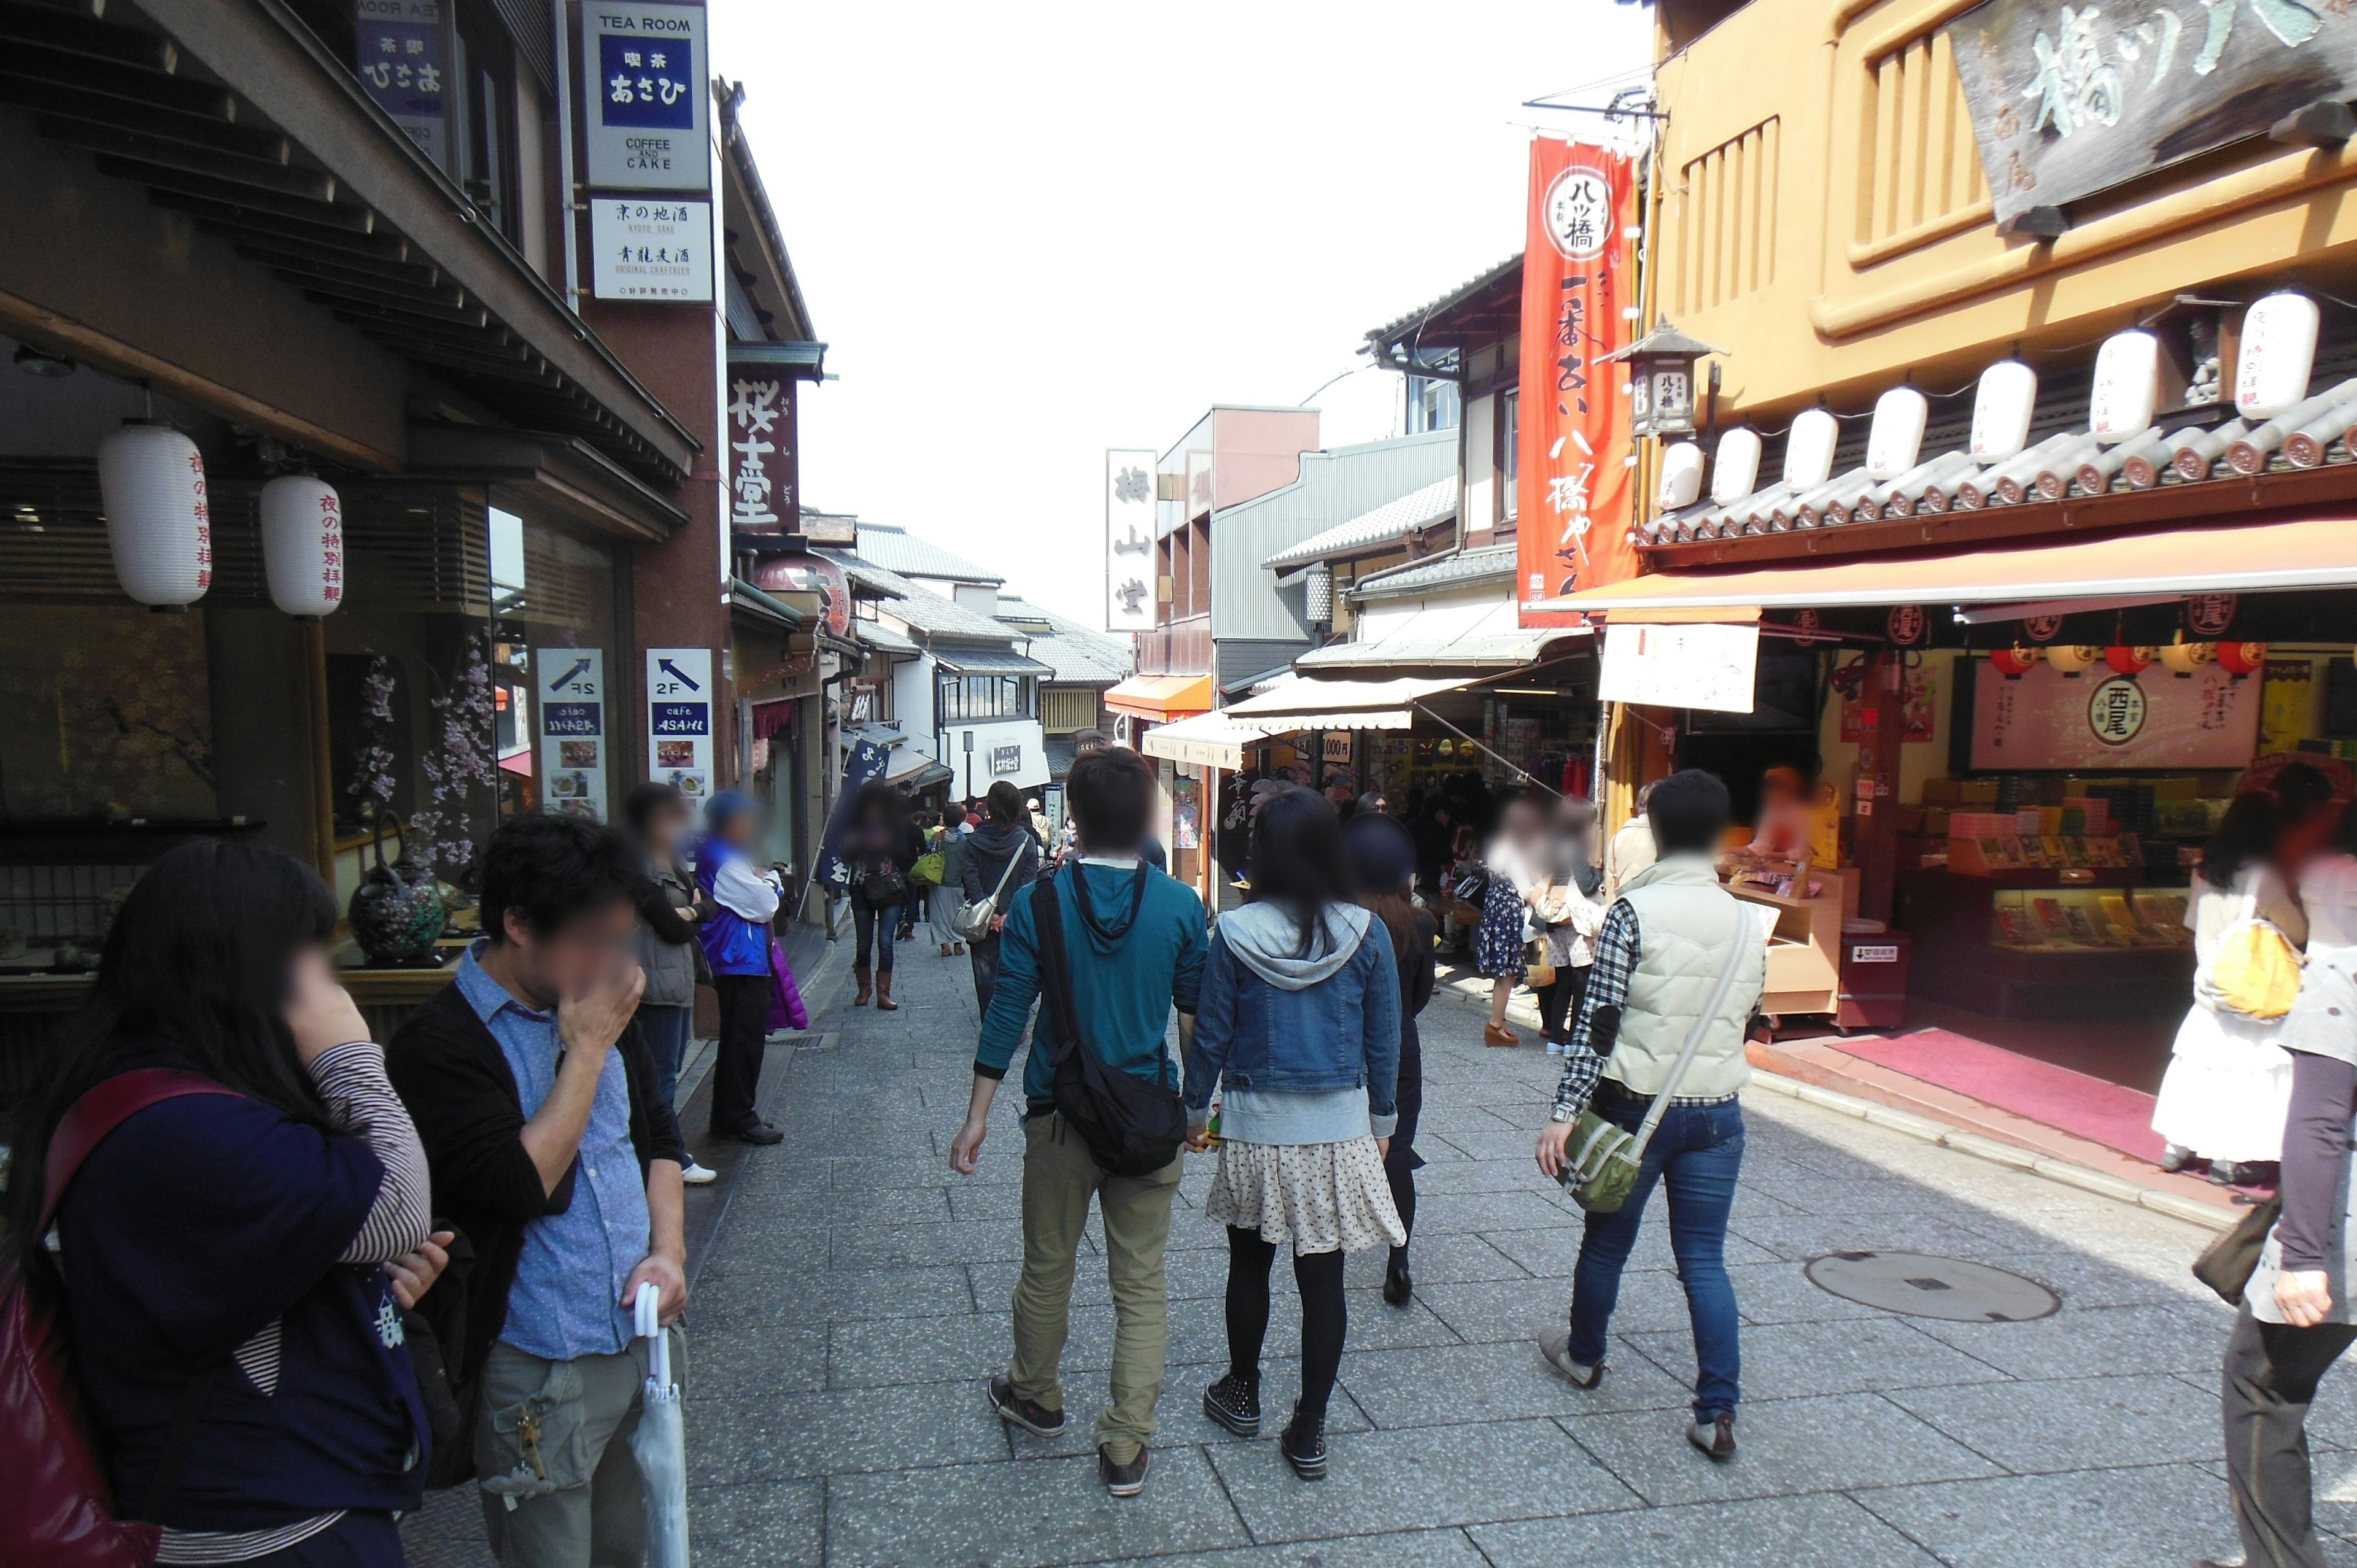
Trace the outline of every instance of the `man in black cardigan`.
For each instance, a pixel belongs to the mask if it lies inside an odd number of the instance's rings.
[[[634,1337],[630,1307],[642,1283],[660,1289],[663,1322],[675,1323],[685,1303],[681,1135],[633,1014],[644,982],[633,955],[640,858],[613,830],[573,817],[512,819],[485,847],[481,909],[486,936],[463,958],[456,979],[401,1027],[388,1049],[388,1072],[408,1108],[427,1154],[436,1213],[464,1234],[477,1258],[460,1302],[439,1283],[420,1306],[476,1398],[471,1444],[493,1551],[509,1566],[639,1561],[643,1517],[637,1466],[628,1449],[646,1368],[646,1341]]]

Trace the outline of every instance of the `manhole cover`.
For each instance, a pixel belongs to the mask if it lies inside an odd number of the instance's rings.
[[[2045,1317],[2060,1309],[2060,1298],[2047,1287],[2017,1274],[1978,1263],[1926,1254],[1852,1251],[1832,1253],[1810,1261],[1804,1273],[1815,1284],[1843,1298],[1896,1313],[1963,1322],[2023,1321]]]

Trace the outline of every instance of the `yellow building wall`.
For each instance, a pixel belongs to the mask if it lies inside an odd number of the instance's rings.
[[[1957,0],[1754,0],[1658,66],[1658,91],[1667,112],[1654,285],[1656,314],[1723,349],[1720,416],[1760,417],[1814,402],[1821,392],[1846,413],[1910,373],[1929,390],[1952,390],[2010,350],[2075,348],[2126,325],[2181,290],[2286,276],[2339,292],[2357,272],[2357,143],[2318,150],[2252,139],[2072,205],[2072,229],[2052,242],[1997,236],[1961,85],[1940,28],[1971,6]]]

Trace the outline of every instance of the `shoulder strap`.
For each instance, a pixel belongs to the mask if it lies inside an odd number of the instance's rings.
[[[1668,1075],[1657,1091],[1627,1154],[1631,1161],[1641,1160],[1711,1024],[1718,1017],[1750,941],[1757,934],[1750,907],[1737,899],[1737,924],[1727,960],[1706,1004],[1697,1016]]]
[[[1068,1052],[1080,1047],[1081,1040],[1071,973],[1054,876],[1050,875],[1034,883],[1033,909],[1043,997]]]
[[[1018,843],[1011,853],[992,897],[994,908],[1003,897],[1014,872],[1023,857],[1023,846]]]
[[[44,1165],[44,1197],[38,1233],[47,1235],[63,1196],[83,1162],[103,1139],[132,1115],[168,1100],[197,1095],[236,1096],[236,1090],[201,1075],[171,1069],[138,1069],[112,1077],[90,1090],[70,1107],[54,1132]]]

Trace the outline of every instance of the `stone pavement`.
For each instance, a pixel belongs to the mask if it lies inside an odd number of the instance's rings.
[[[1415,1303],[1402,1312],[1379,1300],[1380,1253],[1351,1260],[1351,1339],[1331,1417],[1332,1477],[1297,1482],[1265,1439],[1237,1441],[1200,1415],[1199,1391],[1223,1366],[1223,1236],[1199,1213],[1211,1162],[1191,1156],[1172,1234],[1170,1370],[1149,1486],[1140,1499],[1110,1500],[1096,1481],[1086,1431],[1101,1399],[1113,1324],[1100,1262],[1083,1258],[1067,1367],[1072,1428],[1055,1444],[1002,1428],[984,1402],[982,1380],[1004,1365],[1019,1241],[1019,1098],[1004,1092],[978,1176],[958,1178],[942,1157],[965,1106],[975,1015],[966,963],[920,947],[901,956],[898,1015],[849,1010],[847,990],[823,998],[824,1041],[795,1051],[768,1095],[789,1141],[746,1161],[692,1305],[691,1506],[699,1560],[737,1563],[1031,1565],[1149,1561],[1191,1568],[1570,1563],[2158,1565],[2233,1552],[2213,1391],[2229,1315],[2185,1273],[2207,1231],[1774,1094],[1749,1095],[1749,1143],[1728,1251],[1746,1326],[1741,1456],[1715,1467],[1682,1441],[1692,1352],[1658,1208],[1622,1292],[1610,1375],[1598,1392],[1577,1391],[1541,1366],[1531,1340],[1564,1313],[1579,1219],[1529,1160],[1555,1075],[1538,1049],[1485,1050],[1472,1012],[1443,1004],[1427,1012]],[[1824,1293],[1802,1274],[1809,1257],[1850,1248],[1931,1251],[2013,1269],[2053,1288],[2062,1309],[2040,1322],[1963,1324],[1883,1313]],[[2357,1538],[2357,1401],[2339,1377],[2327,1381],[2313,1426],[2325,1522]],[[1272,1353],[1297,1344],[1297,1319],[1281,1271]],[[1273,1361],[1264,1408],[1289,1409],[1293,1372]],[[2357,1566],[2357,1546],[2334,1539],[2332,1562]]]

